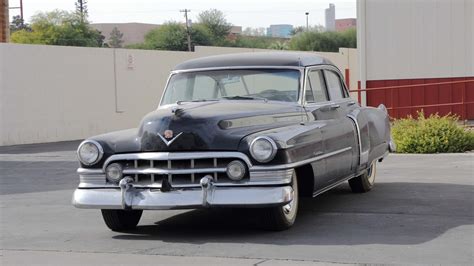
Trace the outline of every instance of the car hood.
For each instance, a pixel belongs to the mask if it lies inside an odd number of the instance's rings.
[[[172,151],[195,151],[218,150],[238,150],[240,141],[246,136],[257,132],[302,122],[304,113],[302,108],[297,103],[290,103],[254,100],[239,100],[235,101],[223,100],[208,102],[193,102],[164,106],[146,115],[141,122],[138,129],[118,132],[114,135],[102,135],[99,140],[106,141],[108,146],[116,153],[133,152]]]

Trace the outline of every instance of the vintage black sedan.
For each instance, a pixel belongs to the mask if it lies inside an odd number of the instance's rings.
[[[145,116],[137,128],[92,137],[82,142],[78,149],[80,183],[73,196],[73,205],[79,208],[101,209],[105,223],[111,230],[120,231],[136,227],[144,210],[232,207],[260,208],[261,219],[266,228],[273,230],[287,229],[294,224],[300,196],[314,197],[348,180],[352,191],[358,193],[370,191],[374,185],[377,162],[381,162],[394,147],[391,140],[389,120],[386,108],[382,105],[377,108],[361,106],[351,98],[339,70],[328,60],[311,53],[281,52],[266,52],[215,56],[191,60],[178,65],[171,73],[158,108]]]

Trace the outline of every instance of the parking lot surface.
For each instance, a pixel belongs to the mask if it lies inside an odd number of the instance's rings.
[[[170,211],[145,211],[137,229],[127,233],[116,233],[107,229],[98,210],[75,209],[71,204],[71,197],[77,183],[75,151],[78,141],[61,143],[0,147],[0,264],[52,264],[61,265],[78,264],[180,264],[281,265],[294,264],[298,265],[364,263],[385,263],[474,264],[474,154],[418,155],[391,155],[377,167],[376,187],[367,194],[353,194],[346,183],[316,198],[302,200],[296,223],[290,230],[279,232],[261,231],[256,223],[254,210],[234,210],[226,209]]]

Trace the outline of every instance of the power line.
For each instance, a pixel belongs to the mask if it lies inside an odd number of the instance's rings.
[[[189,27],[188,12],[191,12],[191,10],[185,9],[184,10],[180,10],[181,13],[185,12],[186,25],[187,37],[188,47],[188,51],[192,52],[191,51],[191,39]]]

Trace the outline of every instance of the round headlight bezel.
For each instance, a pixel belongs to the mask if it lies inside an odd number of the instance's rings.
[[[81,143],[77,150],[77,156],[79,161],[83,164],[89,166],[93,165],[99,162],[102,158],[104,154],[103,148],[102,147],[99,142],[98,142],[94,140],[86,140],[82,142]],[[94,161],[90,162],[84,160],[84,159],[81,155],[81,149],[87,144],[91,144],[95,146],[97,150],[97,156]]]
[[[232,160],[227,166],[226,173],[230,180],[231,179],[233,181],[240,181],[244,178],[247,173],[247,169],[245,164],[242,162],[238,160]],[[230,172],[230,166],[234,164],[238,164],[240,167],[242,171],[241,175],[237,177],[231,175]]]
[[[277,146],[274,140],[271,138],[267,136],[260,136],[252,140],[252,141],[249,148],[250,153],[252,157],[252,158],[261,163],[266,163],[274,159],[275,156],[277,152]],[[272,147],[272,151],[268,157],[266,158],[259,158],[257,157],[254,151],[255,144],[259,141],[264,141],[268,142],[271,146]]]

